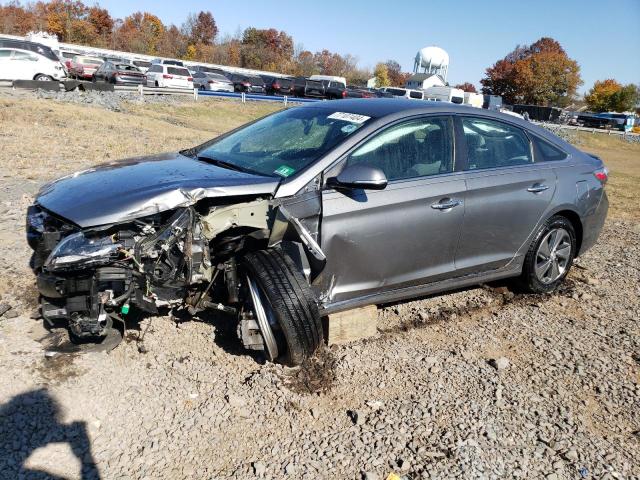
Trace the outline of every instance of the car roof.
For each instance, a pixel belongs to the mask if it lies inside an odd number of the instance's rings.
[[[544,129],[518,117],[490,110],[463,105],[440,101],[436,102],[395,97],[397,98],[355,98],[329,102],[314,102],[297,108],[319,108],[334,112],[342,112],[363,115],[374,118],[411,116],[412,115],[433,113],[444,114],[451,114],[455,113],[494,118],[506,122],[519,125],[523,128],[533,131],[548,138],[548,132]]]

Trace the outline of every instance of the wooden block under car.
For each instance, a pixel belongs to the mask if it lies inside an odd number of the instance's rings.
[[[377,307],[374,305],[364,307],[350,310],[329,315],[323,319],[326,336],[328,345],[339,344],[343,344],[375,336],[377,332]]]

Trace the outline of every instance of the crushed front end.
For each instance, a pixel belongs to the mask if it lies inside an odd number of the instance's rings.
[[[29,208],[27,216],[27,239],[33,251],[31,266],[37,277],[37,285],[41,298],[41,315],[51,325],[60,321],[66,321],[72,336],[78,338],[103,337],[115,322],[123,322],[123,317],[133,306],[142,312],[156,313],[158,306],[184,302],[189,295],[191,286],[210,280],[213,271],[209,255],[208,241],[202,236],[202,225],[194,209],[190,207],[178,209],[110,226],[82,229],[58,217],[36,205]]]

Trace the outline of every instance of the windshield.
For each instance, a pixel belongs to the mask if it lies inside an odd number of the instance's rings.
[[[343,141],[366,123],[371,117],[344,112],[333,112],[317,108],[295,107],[267,117],[252,124],[215,142],[199,152],[198,157],[204,160],[208,159],[226,163],[245,171],[270,176],[288,177],[304,169],[331,149]]]

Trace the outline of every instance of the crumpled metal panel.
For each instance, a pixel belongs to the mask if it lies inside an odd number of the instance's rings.
[[[279,178],[260,176],[226,169],[175,153],[135,159],[108,164],[92,169],[75,173],[43,186],[35,202],[48,210],[84,228],[127,221],[152,214],[192,205],[204,198],[253,195],[273,195],[279,184]]]

